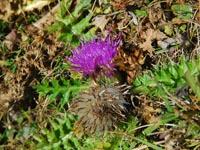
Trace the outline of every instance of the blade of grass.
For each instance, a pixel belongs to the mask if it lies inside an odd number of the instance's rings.
[[[164,116],[162,120],[162,117],[161,120],[160,120],[155,124],[154,125],[147,128],[142,132],[146,135],[147,135],[151,133],[159,127],[160,125],[165,124],[171,121],[176,119],[177,117],[178,119],[178,115],[172,114],[168,114]]]
[[[185,78],[187,82],[190,86],[195,94],[196,94],[200,101],[200,87],[196,84],[195,80],[192,76],[187,70],[184,75],[185,75]]]
[[[155,150],[164,150],[164,149],[151,143],[140,139],[135,137],[133,137],[133,139],[148,146],[149,147],[150,147]]]
[[[162,97],[164,101],[166,105],[165,105],[167,109],[168,112],[173,112],[173,110],[168,99],[166,98],[166,94],[163,88],[165,87],[162,87],[159,83],[159,81],[154,78],[154,82],[157,83],[157,86],[160,90],[161,99]]]

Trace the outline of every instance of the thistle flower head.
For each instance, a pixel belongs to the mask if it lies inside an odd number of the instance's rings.
[[[90,75],[88,76],[94,77],[99,76],[97,75],[101,72],[108,76],[112,75],[112,73],[114,69],[114,65],[112,64],[112,60],[117,54],[117,47],[120,41],[120,37],[116,40],[112,40],[110,36],[106,36],[108,37],[104,40],[100,39],[101,38],[94,39],[91,41],[82,43],[82,45],[72,51],[72,56],[69,60],[71,64],[71,67],[72,71],[76,72],[80,72],[85,76]]]
[[[89,134],[98,133],[96,134],[101,134],[105,131],[109,131],[117,127],[119,123],[125,119],[126,106],[127,102],[125,99],[125,97],[127,94],[129,87],[125,85],[108,85],[106,86],[98,86],[90,88],[88,91],[81,92],[77,98],[73,100],[69,109],[71,113],[79,116],[79,120],[77,121],[75,125],[81,128],[85,133]]]

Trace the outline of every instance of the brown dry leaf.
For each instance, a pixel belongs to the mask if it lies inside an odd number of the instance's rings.
[[[152,54],[152,52],[154,49],[151,44],[153,42],[150,40],[148,40],[143,43],[138,46],[144,50],[144,51],[148,51],[150,54],[151,56]]]
[[[13,17],[18,15],[19,16],[20,14],[24,14],[24,12],[29,12],[33,11],[37,9],[37,10],[41,10],[46,6],[47,6],[52,3],[56,1],[54,0],[1,0],[0,3],[0,19],[7,21],[10,21]]]
[[[52,8],[49,12],[40,19],[34,23],[33,24],[34,26],[42,30],[44,28],[47,26],[52,24],[55,20],[55,13],[57,13],[57,12],[60,8],[60,4],[58,4]]]
[[[143,110],[144,108],[143,112],[143,116],[145,120],[149,123],[155,123],[159,121],[160,120],[160,116],[158,116],[156,115],[161,113],[161,109],[159,108],[154,109],[153,106],[144,105]]]
[[[38,9],[39,10],[43,8],[43,7],[48,5],[52,2],[48,0],[41,0],[43,1],[39,0],[40,1],[37,0],[35,1],[34,1],[30,4],[24,7],[24,11],[33,11],[34,9]]]
[[[129,52],[130,53],[126,53],[125,49],[123,47],[119,47],[118,50],[118,55],[115,59],[114,61],[115,67],[119,69],[119,70],[124,72],[125,74],[126,72],[126,76],[123,76],[118,79],[123,81],[121,82],[127,82],[125,83],[131,84],[134,79],[135,79],[138,74],[140,74],[142,68],[141,67],[142,64],[144,63],[145,57],[143,53],[144,52],[139,50],[135,47],[132,47]]]
[[[150,21],[152,26],[155,28],[156,28],[157,21],[158,22],[162,22],[165,20],[162,19],[164,12],[163,14],[163,10],[161,6],[160,2],[153,4],[152,7],[150,7],[148,11],[148,15],[149,21]]]
[[[105,16],[107,15],[98,15],[100,16],[96,16],[93,20],[93,24],[101,29],[102,33],[104,29],[109,20],[110,19]]]
[[[137,5],[138,4],[142,2],[140,1],[126,0],[111,0],[110,3],[115,9],[120,10],[126,10],[126,7],[129,6]]]
[[[143,51],[148,51],[151,56],[152,54],[152,53],[155,48],[154,49],[152,45],[151,45],[153,40],[162,40],[168,37],[162,32],[158,30],[150,29],[146,30],[148,31],[142,33],[141,38],[145,40],[144,42],[139,44],[139,47],[143,49]]]
[[[119,13],[118,18],[120,18],[119,22],[117,24],[117,28],[120,30],[127,28],[128,24],[130,23],[131,19],[130,15],[127,13],[123,13],[121,14],[120,15]]]
[[[0,94],[0,121],[3,115],[5,111],[6,112],[8,108],[10,99],[11,97],[11,95],[7,94],[2,95],[4,94]]]
[[[0,9],[1,7],[0,12],[0,19],[2,19],[6,21],[8,21],[9,18],[14,12],[11,8],[10,2],[9,4],[7,1],[2,0],[1,2],[0,0]]]
[[[126,1],[120,0],[113,0],[109,3],[118,10],[125,10],[126,6],[128,5],[128,1],[124,0]]]
[[[160,107],[160,103],[159,103],[155,101],[153,101],[149,99],[147,99],[146,95],[140,95],[140,97],[137,97],[139,101],[140,105],[136,110],[138,111],[140,116],[145,122],[150,123],[154,123],[158,122],[161,118],[160,119],[162,110]]]
[[[16,40],[17,36],[17,34],[15,30],[12,30],[6,37],[5,35],[5,39],[11,42],[14,42]]]

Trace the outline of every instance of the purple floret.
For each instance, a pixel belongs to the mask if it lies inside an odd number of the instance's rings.
[[[99,73],[102,72],[107,76],[111,76],[114,69],[114,65],[112,63],[113,58],[117,55],[117,46],[121,40],[119,37],[116,41],[112,40],[111,39],[109,35],[105,40],[99,39],[101,38],[95,39],[91,40],[93,41],[83,43],[78,47],[72,51],[72,56],[69,60],[71,64],[71,67],[72,71],[76,72],[80,72],[84,75],[82,76],[86,76],[88,75],[94,77],[98,76]]]

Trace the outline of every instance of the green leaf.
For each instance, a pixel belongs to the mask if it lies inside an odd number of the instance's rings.
[[[76,0],[76,2],[74,2],[70,0],[63,0],[60,5],[60,11],[57,12],[56,18],[58,22],[54,23],[50,29],[50,30],[55,31],[57,32],[59,36],[59,40],[66,42],[66,44],[69,44],[70,43],[76,46],[77,46],[80,44],[79,39],[83,37],[87,37],[87,39],[90,39],[89,36],[93,36],[95,34],[94,29],[87,32],[86,28],[87,29],[90,25],[92,29],[92,24],[89,23],[90,20],[93,14],[88,10],[91,6],[91,0]],[[74,9],[72,4],[75,4],[75,8]]]
[[[187,26],[188,25],[184,24],[179,27],[179,28],[182,32],[186,32]]]
[[[178,18],[183,19],[189,20],[190,19],[193,17],[192,10],[192,6],[190,5],[185,5],[177,4],[173,4],[171,8],[174,14],[178,15]]]
[[[15,62],[10,61],[6,61],[0,60],[0,65],[10,66]]]
[[[145,10],[136,9],[135,11],[134,9],[135,14],[137,15],[146,17],[148,14],[149,13]]]
[[[185,77],[187,82],[190,86],[195,94],[196,94],[200,101],[200,88],[195,81],[195,80],[192,76],[190,72],[186,71],[185,73]]]
[[[171,36],[173,34],[173,30],[169,25],[165,25],[164,27],[164,31],[167,35]]]
[[[40,143],[47,143],[45,138],[41,135],[35,134],[34,136],[33,134],[33,139],[34,139]]]
[[[75,9],[72,14],[73,17],[78,18],[83,11],[87,9],[91,6],[91,0],[80,0],[78,4],[76,5]]]
[[[91,13],[88,15],[79,22],[73,26],[72,27],[72,33],[76,35],[80,35],[83,31],[84,29],[90,25],[89,22],[92,17],[93,14]]]
[[[61,18],[65,16],[66,14],[67,12],[68,14],[68,11],[73,1],[71,0],[62,0],[60,4],[60,9],[58,13],[59,18]]]
[[[174,6],[173,4],[171,8],[173,12],[180,14],[188,13],[192,13],[192,6],[190,5],[184,5],[178,4],[174,4]]]
[[[49,119],[49,121],[51,125],[51,126],[54,130],[58,130],[60,125],[61,124],[59,124],[53,120]]]
[[[59,86],[58,80],[53,79],[51,82],[51,83],[54,88],[58,88]]]
[[[165,97],[163,98],[167,101],[165,98],[166,93],[162,90],[164,89],[168,90],[170,92],[174,92],[177,87],[178,89],[178,87],[186,82],[184,73],[187,71],[191,73],[192,76],[197,76],[199,71],[197,66],[199,66],[200,65],[199,61],[193,61],[195,60],[189,61],[187,61],[186,58],[182,58],[180,62],[181,63],[175,63],[170,61],[167,66],[167,64],[163,64],[159,67],[155,66],[155,69],[147,72],[141,76],[138,76],[134,82],[133,83],[134,88],[133,89],[133,93],[149,93],[150,96],[157,97]]]

